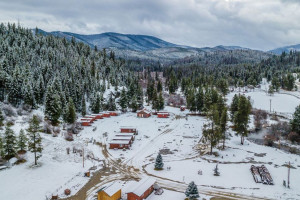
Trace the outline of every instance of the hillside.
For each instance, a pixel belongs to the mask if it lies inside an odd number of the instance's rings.
[[[283,52],[289,53],[291,51],[300,51],[300,44],[298,44],[296,45],[286,46],[274,49],[269,51],[269,52],[279,55]]]

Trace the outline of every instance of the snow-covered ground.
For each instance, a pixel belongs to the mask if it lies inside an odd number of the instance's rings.
[[[202,128],[207,119],[197,116],[186,116],[188,111],[180,112],[178,108],[166,107],[165,110],[170,112],[171,116],[166,119],[160,119],[155,116],[148,118],[137,118],[135,113],[127,113],[117,116],[95,121],[92,127],[86,127],[75,137],[73,142],[66,141],[62,135],[55,137],[42,133],[44,150],[40,160],[41,166],[32,168],[33,158],[32,153],[27,153],[27,163],[16,165],[9,169],[0,171],[0,199],[8,200],[21,199],[37,200],[45,199],[46,195],[57,194],[61,197],[65,188],[71,188],[71,194],[75,194],[90,179],[82,176],[91,166],[97,166],[97,170],[101,169],[103,163],[85,158],[85,167],[82,166],[82,157],[78,154],[71,153],[73,145],[79,149],[85,149],[85,154],[100,160],[105,159],[109,167],[105,172],[88,191],[86,195],[87,199],[94,200],[98,189],[112,180],[117,180],[132,176],[140,178],[147,176],[154,177],[159,185],[165,188],[165,192],[160,196],[152,194],[148,200],[175,200],[184,199],[184,192],[189,182],[194,181],[198,186],[200,196],[207,199],[211,196],[226,197],[232,197],[233,192],[238,196],[234,198],[247,199],[263,198],[278,199],[300,199],[300,160],[298,155],[288,153],[269,147],[258,145],[246,140],[244,145],[240,145],[240,139],[230,130],[232,136],[227,141],[225,150],[214,149],[218,156],[201,154],[208,149],[199,143],[202,136]],[[260,91],[246,93],[253,101],[253,107],[268,110],[270,97],[272,101],[272,111],[287,113],[293,113],[300,100],[288,94],[276,94],[269,96]],[[112,136],[120,131],[120,126],[135,126],[139,132],[130,150],[121,150],[105,149],[103,145],[108,143]],[[249,169],[253,165],[266,165],[272,176],[275,184],[274,186],[255,183]],[[154,171],[154,164],[157,153],[161,152],[165,165],[162,171]],[[282,186],[282,182],[287,179],[287,167],[283,165],[291,161],[291,189]],[[23,123],[20,116],[13,128],[18,132]],[[221,175],[217,177],[213,175],[213,169],[218,164]],[[124,185],[123,196],[129,183],[122,179]],[[229,104],[234,93],[230,93],[227,97]],[[65,153],[67,147],[71,148],[70,154]],[[203,175],[197,174],[200,169]]]

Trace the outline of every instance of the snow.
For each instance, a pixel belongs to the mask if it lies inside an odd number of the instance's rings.
[[[198,116],[185,116],[190,111],[186,110],[181,112],[179,108],[166,107],[164,111],[170,113],[170,118],[158,118],[154,116],[147,118],[138,118],[135,113],[123,113],[115,117],[106,118],[95,121],[91,127],[85,127],[72,142],[66,141],[63,136],[64,129],[58,138],[42,133],[43,141],[43,155],[39,160],[40,166],[33,167],[33,154],[27,151],[26,158],[27,162],[13,166],[12,168],[0,171],[0,189],[0,199],[8,199],[12,200],[26,198],[33,200],[40,200],[55,193],[64,198],[63,191],[67,188],[71,189],[72,196],[83,187],[90,179],[82,175],[91,167],[96,166],[98,171],[102,168],[102,164],[95,160],[86,158],[84,167],[79,153],[73,154],[71,148],[84,149],[85,154],[100,160],[105,159],[109,167],[100,179],[98,183],[90,188],[87,194],[87,200],[94,200],[98,190],[113,183],[117,180],[121,185],[123,197],[132,190],[132,183],[136,181],[122,181],[123,176],[154,179],[158,185],[164,188],[164,193],[160,195],[151,194],[147,199],[152,200],[164,200],[168,199],[177,200],[185,198],[184,192],[190,182],[194,181],[197,185],[201,198],[208,198],[212,196],[223,197],[234,194],[236,199],[255,199],[256,197],[276,199],[299,199],[300,195],[298,183],[300,182],[300,161],[299,156],[281,150],[252,143],[246,139],[244,145],[240,145],[240,140],[231,129],[227,132],[231,135],[227,141],[225,150],[214,148],[215,155],[208,155],[209,147],[199,142],[202,136],[203,124],[207,122],[206,118]],[[273,97],[260,90],[246,93],[253,101],[253,107],[268,110],[270,97],[272,101],[272,111],[292,114],[295,108],[300,102],[298,98],[289,94],[275,93]],[[124,151],[122,150],[107,149],[109,143],[116,135],[120,135],[120,129],[124,126],[137,128],[139,134],[135,135],[135,139],[130,149]],[[250,169],[251,165],[259,166],[263,164],[267,167],[276,185],[265,185],[254,182]],[[161,153],[164,164],[164,169],[160,171],[154,170],[154,163],[157,153]],[[287,179],[287,169],[286,165],[289,161],[292,165],[290,189],[283,187],[282,182]],[[25,130],[28,126],[23,117],[18,117],[13,128],[18,134],[21,127]],[[213,176],[213,170],[218,162],[220,176]],[[229,104],[236,91],[227,96]],[[65,153],[68,146],[71,150],[70,154]],[[249,127],[253,127],[253,116]],[[197,174],[200,169],[203,175]],[[269,124],[275,122],[268,119]],[[103,151],[107,151],[107,155],[104,155]],[[116,165],[110,161],[117,161]]]
[[[144,178],[134,185],[136,186],[129,191],[139,196],[141,196],[152,186],[153,186],[156,181],[154,178],[153,178],[147,177],[149,178]]]
[[[110,196],[112,196],[117,192],[122,189],[122,185],[118,182],[116,182],[112,183],[112,184],[105,187],[104,191]]]

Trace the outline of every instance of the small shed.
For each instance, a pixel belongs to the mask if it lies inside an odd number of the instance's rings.
[[[117,200],[121,199],[121,187],[120,183],[115,182],[110,185],[102,188],[97,192],[98,194],[98,200]]]
[[[128,126],[123,126],[121,127],[120,128],[120,132],[123,133],[132,133],[137,134],[138,133],[137,128]]]
[[[141,200],[145,199],[152,193],[154,189],[155,179],[148,177],[149,178],[145,178],[136,183],[136,186],[132,188],[131,192],[128,192],[127,195],[127,200]]]
[[[81,118],[80,120],[80,124],[83,126],[91,126],[91,125],[93,122],[94,121],[90,118]]]
[[[171,115],[167,112],[158,112],[157,114],[158,118],[167,118]]]
[[[114,111],[110,111],[109,114],[110,112],[110,116],[118,116],[120,114],[118,112]]]
[[[185,111],[186,107],[184,106],[180,106],[180,111]]]
[[[92,122],[96,121],[96,117],[91,115],[88,115],[83,118],[88,118],[92,119]]]
[[[131,146],[131,140],[114,139],[113,139],[109,142],[109,148],[112,149],[129,149]]]
[[[103,117],[101,113],[97,113],[99,114],[92,114],[91,116],[95,117],[95,119],[103,119]]]
[[[142,118],[149,118],[151,115],[151,111],[146,110],[147,109],[142,110],[137,112],[137,117]]]

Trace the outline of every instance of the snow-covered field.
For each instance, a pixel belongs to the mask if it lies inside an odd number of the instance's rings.
[[[165,107],[172,115],[166,119],[158,119],[155,115],[145,119],[136,117],[136,113],[127,113],[117,116],[95,121],[92,127],[85,127],[78,136],[74,136],[74,142],[67,142],[62,135],[55,137],[42,133],[44,150],[40,160],[41,166],[33,168],[33,157],[32,153],[27,153],[27,163],[16,165],[9,169],[0,171],[0,199],[9,200],[22,199],[35,200],[46,199],[46,195],[57,194],[62,198],[64,189],[70,188],[72,196],[90,179],[82,176],[91,166],[97,166],[97,170],[102,170],[102,162],[95,161],[105,159],[108,167],[102,177],[97,179],[95,184],[88,189],[85,199],[94,200],[97,190],[111,180],[117,180],[130,177],[140,178],[150,176],[156,179],[158,184],[165,188],[165,192],[161,195],[150,194],[149,200],[176,200],[184,199],[184,192],[189,182],[194,181],[198,186],[200,196],[207,199],[212,196],[232,198],[234,193],[236,193],[235,199],[253,199],[257,198],[280,199],[300,199],[300,161],[299,156],[269,147],[258,145],[246,140],[244,145],[240,145],[240,138],[230,131],[232,136],[226,143],[226,150],[213,149],[219,155],[200,155],[200,149],[205,152],[206,147],[198,143],[202,136],[202,128],[207,119],[197,116],[185,116],[188,111],[180,112],[178,108]],[[268,110],[271,97],[274,111],[293,114],[295,108],[300,102],[297,98],[287,94],[276,94],[270,97],[261,91],[247,93],[253,101],[253,107]],[[115,133],[119,132],[121,126],[135,126],[139,132],[130,150],[114,150],[104,148]],[[265,185],[254,182],[250,169],[253,164],[266,166],[272,175],[275,185]],[[154,162],[158,152],[161,152],[165,166],[163,171],[154,171]],[[85,159],[85,167],[82,166],[82,156],[72,153],[72,146],[85,150],[85,154],[97,160]],[[290,190],[282,186],[283,180],[287,180],[287,162],[292,162]],[[217,162],[221,175],[217,177],[212,174]],[[18,132],[23,118],[19,117],[14,129]],[[123,180],[125,185],[123,189],[123,196],[130,184]],[[229,103],[235,93],[231,93],[227,97]],[[67,147],[71,148],[70,154],[65,153]],[[200,169],[203,175],[197,174]]]

